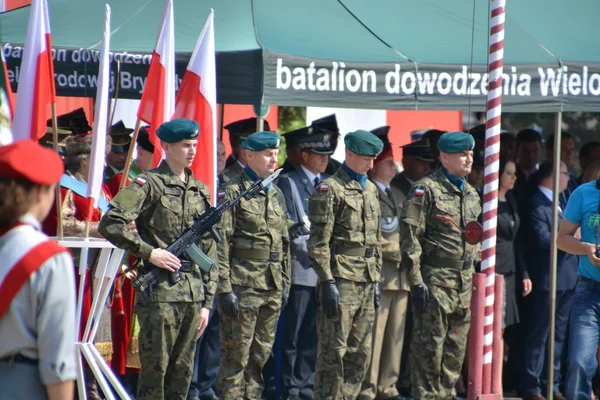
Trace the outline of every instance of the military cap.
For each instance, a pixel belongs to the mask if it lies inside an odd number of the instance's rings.
[[[141,128],[140,128],[136,142],[138,146],[149,152],[153,153],[154,151],[154,146],[150,140],[149,138],[149,134],[147,130],[150,126],[145,126]]]
[[[327,116],[312,121],[311,125],[309,127],[309,133],[313,133],[322,132],[329,133],[334,135],[339,136],[339,130],[335,113]]]
[[[475,141],[473,137],[469,134],[464,132],[456,131],[458,132],[448,132],[443,134],[439,139],[437,143],[437,146],[440,152],[449,153],[457,153],[469,150],[473,150],[475,145]]]
[[[38,140],[39,144],[45,147],[53,147],[53,135],[51,127],[47,127],[45,135]],[[58,140],[59,144],[65,141],[67,137],[71,135],[71,131],[63,129],[58,128],[57,131]]]
[[[169,143],[174,143],[183,140],[191,140],[198,139],[199,135],[199,130],[200,128],[198,123],[192,120],[184,118],[178,118],[164,123],[158,128],[156,133],[160,140]]]
[[[230,135],[238,137],[241,139],[246,139],[248,136],[257,131],[257,118],[253,117],[249,118],[235,121],[223,127],[228,130]],[[270,131],[270,127],[268,121],[264,120],[263,127],[265,131]]]
[[[425,128],[427,129],[420,129],[414,130],[410,132],[411,141],[414,142],[419,141],[424,135],[426,131],[430,130],[430,128]]]
[[[407,144],[401,147],[403,152],[403,157],[410,156],[422,161],[430,163],[434,161],[434,157],[432,153],[429,141],[425,138],[421,138],[420,140],[413,142]]]
[[[377,156],[376,162],[391,157],[393,158],[393,150],[392,145],[389,139],[390,126],[384,126],[369,131],[376,136],[382,141],[383,145],[383,149],[381,153]]]
[[[57,116],[57,127],[63,129],[67,130],[75,134],[81,134],[86,133],[92,130],[92,128],[89,124],[83,108],[79,108],[68,113]],[[52,119],[47,119],[47,126],[52,127]]]
[[[386,145],[386,144],[391,145],[391,143],[389,140],[389,136],[390,126],[383,126],[369,131],[375,135]]]
[[[295,146],[297,146],[300,141],[309,134],[309,127],[303,127],[301,128],[287,132],[283,135],[286,141],[286,146],[290,147]]]
[[[377,136],[366,130],[358,130],[353,132],[346,134],[344,138],[344,142],[347,148],[354,153],[361,156],[376,157],[382,152],[384,146],[382,141]]]
[[[334,134],[326,132],[321,132],[319,133],[311,133],[297,139],[297,144],[301,150],[306,151],[310,151],[316,154],[329,155],[333,154],[333,148],[331,142],[331,140]]]
[[[128,152],[132,139],[130,135],[133,131],[133,129],[128,128],[124,125],[123,121],[119,121],[112,125],[110,129],[109,134],[111,136],[112,142],[111,151],[115,153],[123,153]]]
[[[278,134],[274,132],[268,131],[262,131],[251,134],[242,144],[242,148],[256,152],[262,151],[266,149],[275,149],[279,148],[280,142],[280,138]]]
[[[11,179],[28,181],[40,185],[50,185],[58,182],[64,172],[64,168],[62,160],[56,153],[32,140],[20,140],[0,148],[0,177]],[[27,162],[23,162],[26,158]]]

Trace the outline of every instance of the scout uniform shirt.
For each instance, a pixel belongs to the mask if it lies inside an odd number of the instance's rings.
[[[118,247],[128,251],[138,258],[149,260],[153,248],[166,248],[171,244],[206,211],[209,203],[209,190],[204,184],[194,178],[191,170],[185,169],[188,179],[186,184],[172,172],[164,160],[157,168],[140,175],[128,186],[121,190],[111,203],[111,207],[100,223],[100,233]],[[169,283],[167,270],[161,271],[151,295],[151,301],[170,302],[195,302],[204,301],[203,307],[211,309],[219,272],[215,266],[208,274],[204,273],[196,266],[192,272],[181,272],[182,280],[173,286]],[[207,235],[197,244],[209,258],[216,260],[216,246],[211,236]],[[137,232],[131,231],[128,226],[130,221],[136,221]],[[147,264],[138,273],[143,275],[147,272],[146,268],[157,268]]]
[[[258,195],[249,200],[242,198],[239,204],[224,213],[218,228],[223,240],[218,245],[219,275],[219,284],[218,293],[228,293],[232,291],[231,285],[236,285],[264,290],[290,288],[289,251],[289,237],[287,223],[287,211],[283,194],[274,184],[270,184],[268,191],[261,190]],[[220,200],[237,198],[241,192],[249,188],[254,183],[245,169],[241,174],[222,184],[218,196]]]
[[[477,259],[477,245],[468,244],[463,235],[453,223],[443,218],[451,217],[463,230],[468,222],[477,220],[482,210],[479,196],[473,187],[465,182],[463,192],[451,182],[441,169],[415,183],[404,204],[401,229],[402,268],[408,272],[409,285],[413,286],[425,282],[440,286],[463,290],[470,289],[474,263]],[[461,278],[456,280],[459,272]]]
[[[318,185],[310,200],[309,209],[309,219],[311,223],[311,231],[309,239],[309,258],[321,282],[332,280],[337,277],[356,282],[372,282],[379,281],[382,261],[380,219],[381,215],[376,185],[367,180],[364,191],[358,182],[350,177],[344,169],[340,168],[335,174]]]

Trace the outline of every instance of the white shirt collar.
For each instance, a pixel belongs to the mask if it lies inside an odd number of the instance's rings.
[[[29,212],[21,216],[19,220],[24,223],[33,226],[36,230],[41,231],[41,223]]]
[[[301,165],[301,168],[306,175],[309,179],[311,183],[314,183],[315,178],[318,178],[318,181],[321,181],[320,174],[315,175],[310,171],[303,165]]]
[[[553,191],[551,190],[546,187],[539,185],[538,188],[552,204],[553,201]],[[559,204],[558,209],[562,211],[562,210]]]
[[[385,193],[387,189],[390,189],[390,187],[388,184],[387,186],[380,182],[376,180],[373,180],[373,181],[381,191]]]

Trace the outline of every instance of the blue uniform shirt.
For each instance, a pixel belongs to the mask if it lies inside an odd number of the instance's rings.
[[[596,182],[594,181],[580,186],[572,192],[570,197],[563,217],[572,223],[580,225],[581,229],[581,237],[583,242],[596,243],[596,236],[600,219],[598,212],[600,201],[600,191],[596,187]],[[600,268],[593,266],[586,255],[581,255],[579,258],[579,267],[578,271],[580,275],[592,279],[596,281],[600,281]]]

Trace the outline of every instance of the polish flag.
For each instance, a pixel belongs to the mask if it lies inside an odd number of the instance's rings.
[[[175,58],[173,0],[165,0],[163,14],[144,90],[138,110],[138,118],[151,126],[148,130],[150,139],[154,146],[153,167],[158,167],[163,157],[163,153],[159,138],[156,134],[156,129],[163,123],[172,119],[175,107]]]
[[[14,140],[27,139],[39,140],[46,132],[46,122],[49,112],[49,104],[56,102],[53,64],[51,50],[51,38],[47,0],[32,0],[26,38],[20,72],[17,101],[13,123]]]
[[[196,154],[191,167],[195,177],[209,187],[213,204],[216,204],[217,174],[217,156],[216,91],[215,43],[214,38],[214,11],[211,9],[196,44],[195,48],[188,65],[177,95],[174,118],[186,118],[194,120],[200,125],[200,132]]]
[[[105,5],[105,16],[104,35],[100,50],[100,62],[95,107],[91,157],[89,169],[87,191],[86,195],[88,199],[93,199],[93,201],[89,201],[89,206],[88,219],[93,213],[93,209],[98,209],[100,197],[102,194],[103,174],[106,150],[108,123],[108,105],[110,73],[109,48],[110,42],[110,26],[111,10],[109,5]]]
[[[0,13],[11,11],[15,9],[27,6],[31,4],[33,2],[30,0],[0,0]]]

